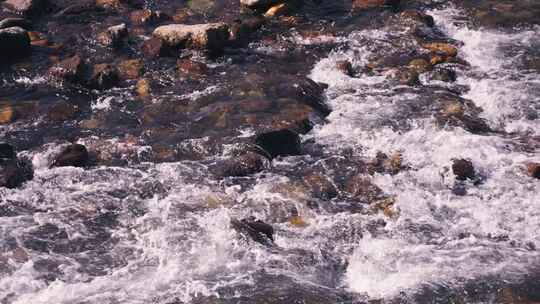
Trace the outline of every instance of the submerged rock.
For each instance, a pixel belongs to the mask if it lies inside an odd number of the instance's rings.
[[[293,131],[286,129],[282,130],[274,131],[260,134],[255,138],[255,143],[264,150],[269,153],[272,158],[279,156],[297,155],[301,154],[301,143],[299,134]]]
[[[85,146],[80,144],[72,144],[65,148],[55,159],[51,167],[59,167],[66,166],[83,167],[88,165],[89,159],[89,155],[87,150]]]
[[[462,159],[454,159],[452,164],[452,168],[453,172],[456,177],[457,180],[461,180],[474,179],[476,176],[474,167],[471,161],[470,160]]]
[[[79,82],[83,81],[85,66],[84,62],[79,55],[76,55],[65,59],[59,62],[49,69],[49,75],[55,78],[66,81],[73,82]]]
[[[163,40],[168,45],[174,47],[181,47],[215,50],[220,50],[227,44],[229,37],[229,26],[224,23],[209,23],[207,24],[186,25],[184,24],[173,24],[157,27],[154,32],[153,35]]]
[[[155,58],[172,55],[174,52],[164,41],[158,38],[152,38],[145,41],[144,42],[142,46],[141,51],[144,55],[145,57],[150,58]]]
[[[30,38],[27,31],[20,27],[8,27],[10,28],[0,29],[0,62],[9,60],[15,58],[19,58],[29,54],[31,49],[31,43]]]
[[[31,163],[29,161],[18,159],[16,155],[15,150],[11,145],[4,143],[0,143],[0,187],[13,188],[17,188],[25,182],[33,178],[33,171]]]
[[[226,160],[218,163],[213,169],[214,173],[219,177],[239,177],[246,176],[261,172],[268,167],[268,159],[261,154],[249,151],[236,156],[233,156]]]
[[[258,220],[253,217],[249,217],[241,220],[237,220],[235,219],[231,220],[231,224],[232,228],[242,234],[246,235],[255,241],[264,245],[271,246],[274,241],[274,230],[272,226],[260,220]]]

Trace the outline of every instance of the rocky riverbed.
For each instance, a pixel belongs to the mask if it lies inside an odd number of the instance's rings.
[[[57,304],[304,303],[308,304],[361,303],[539,303],[540,295],[540,3],[535,0],[274,0],[0,0],[0,304]]]

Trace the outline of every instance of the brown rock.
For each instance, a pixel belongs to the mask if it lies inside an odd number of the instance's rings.
[[[450,57],[454,57],[457,56],[458,52],[457,48],[451,44],[435,42],[436,43],[427,43],[422,45],[423,48],[427,49],[436,54],[442,56]]]
[[[177,64],[178,70],[181,75],[191,77],[197,78],[203,76],[207,73],[207,68],[206,64],[188,59],[178,59]]]
[[[409,68],[410,69],[420,74],[428,71],[432,68],[430,63],[427,60],[423,59],[415,59],[411,61],[408,66]]]
[[[527,166],[527,171],[528,175],[534,178],[539,179],[540,179],[540,163],[528,163]]]
[[[151,85],[149,80],[145,78],[143,78],[138,81],[136,85],[136,91],[139,96],[143,98],[150,96],[151,90]]]
[[[6,104],[4,105],[0,104],[0,124],[7,124],[13,121],[14,119],[14,112],[12,107],[10,106],[12,105]]]
[[[139,59],[132,59],[130,60],[125,60],[120,63],[117,68],[120,78],[125,79],[136,79],[140,77],[144,70],[144,63]]]
[[[475,170],[473,165],[471,161],[470,160],[462,159],[454,159],[453,161],[452,168],[453,172],[456,177],[456,179],[461,180],[474,179],[476,175],[475,174]]]
[[[269,8],[264,15],[267,18],[272,18],[280,16],[287,14],[290,10],[290,6],[285,3],[281,3],[279,4],[278,4]]]
[[[156,38],[152,38],[148,40],[147,40],[143,43],[141,51],[147,58],[156,58],[170,55],[173,53],[172,49],[161,40],[162,39]]]
[[[163,13],[159,11],[155,11],[147,9],[141,9],[143,10],[139,10],[133,11],[130,15],[130,19],[132,23],[140,25],[151,24],[163,21],[169,18],[168,16],[167,16]]]
[[[79,55],[75,55],[75,56],[65,59],[56,64],[49,69],[49,74],[54,77],[63,80],[75,82],[79,82],[82,81],[85,65],[83,61]]]
[[[154,36],[163,40],[168,45],[174,47],[184,47],[214,50],[220,50],[227,44],[229,37],[229,26],[224,23],[210,23],[206,24],[198,24],[194,25],[176,24],[167,25],[156,28],[153,34]]]

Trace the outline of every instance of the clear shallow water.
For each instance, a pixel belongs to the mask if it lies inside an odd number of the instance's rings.
[[[288,294],[312,296],[315,303],[359,302],[369,299],[383,299],[388,301],[440,286],[457,289],[472,279],[517,282],[538,268],[540,239],[539,183],[524,175],[522,162],[540,160],[538,152],[523,152],[516,144],[519,138],[538,134],[538,120],[526,120],[526,109],[536,106],[540,97],[538,74],[516,68],[520,53],[510,49],[529,49],[540,34],[536,28],[503,33],[492,30],[471,30],[453,19],[461,13],[453,9],[431,11],[438,26],[450,37],[463,42],[459,55],[470,63],[470,68],[458,68],[457,84],[470,87],[463,96],[484,110],[481,114],[496,132],[478,136],[458,127],[442,128],[436,125],[433,112],[416,111],[411,105],[437,97],[437,87],[426,90],[392,86],[384,73],[349,77],[335,69],[335,62],[348,57],[356,68],[366,65],[379,51],[389,47],[388,38],[401,35],[392,28],[358,31],[342,38],[349,46],[345,51],[337,50],[316,64],[310,78],[329,85],[326,94],[333,111],[324,125],[317,126],[305,139],[314,140],[339,158],[373,156],[379,151],[390,153],[399,151],[410,168],[395,175],[375,174],[374,182],[395,200],[399,216],[390,219],[382,214],[337,212],[308,208],[314,197],[285,173],[302,166],[329,166],[332,157],[315,160],[300,156],[274,161],[275,172],[260,174],[243,182],[211,179],[205,162],[185,162],[162,164],[144,163],[123,168],[105,167],[84,170],[72,168],[47,169],[47,164],[61,146],[52,144],[37,152],[23,152],[33,159],[37,177],[19,190],[0,189],[2,203],[9,204],[14,216],[1,217],[0,234],[2,238],[0,297],[5,303],[145,303],[204,302],[205,298],[218,297],[227,303],[268,298],[273,303],[288,303]],[[230,226],[230,220],[251,215],[272,223],[276,231],[276,247],[270,249],[242,238]],[[453,176],[448,168],[456,157],[471,159],[484,181],[479,185],[466,184],[467,196],[452,195]],[[120,154],[144,154],[148,147],[122,143],[117,149]],[[306,227],[297,227],[286,221],[294,207],[307,223]],[[92,111],[105,111],[111,106],[99,98]],[[48,223],[58,226],[43,233],[37,228]],[[54,237],[52,248],[36,241]],[[348,202],[333,201],[338,207]]]

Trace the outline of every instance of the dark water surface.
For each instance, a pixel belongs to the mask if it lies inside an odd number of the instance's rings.
[[[110,8],[85,1],[51,0],[46,9],[31,18],[35,36],[30,56],[0,65],[0,113],[10,112],[10,118],[0,122],[0,141],[9,143],[34,165],[34,178],[16,189],[0,188],[0,304],[48,304],[309,303],[540,303],[540,181],[526,174],[526,162],[540,162],[540,3],[536,1],[473,0],[469,1],[404,0],[399,6],[356,10],[351,1],[307,0],[285,16],[266,19],[261,28],[213,53],[184,49],[159,58],[149,58],[140,51],[157,26],[172,23],[196,24],[221,21],[237,26],[258,20],[255,13],[241,8],[238,0],[122,1]],[[90,66],[107,63],[120,72],[119,81],[109,89],[97,89],[52,78],[48,71],[56,62],[77,54]],[[85,168],[50,166],[57,155],[72,142],[86,145],[91,159]],[[262,245],[230,223],[252,216],[273,226],[274,241]],[[290,156],[279,155],[280,144],[266,145],[256,135],[277,130],[300,133],[301,143]],[[110,26],[126,23],[130,34],[121,46],[114,48],[101,45],[96,38]],[[470,159],[475,176],[463,181],[452,172],[454,159]],[[162,12],[153,21],[141,22],[142,9]],[[457,50],[457,55],[434,47],[433,42]],[[6,10],[0,12],[0,20],[14,15]]]

